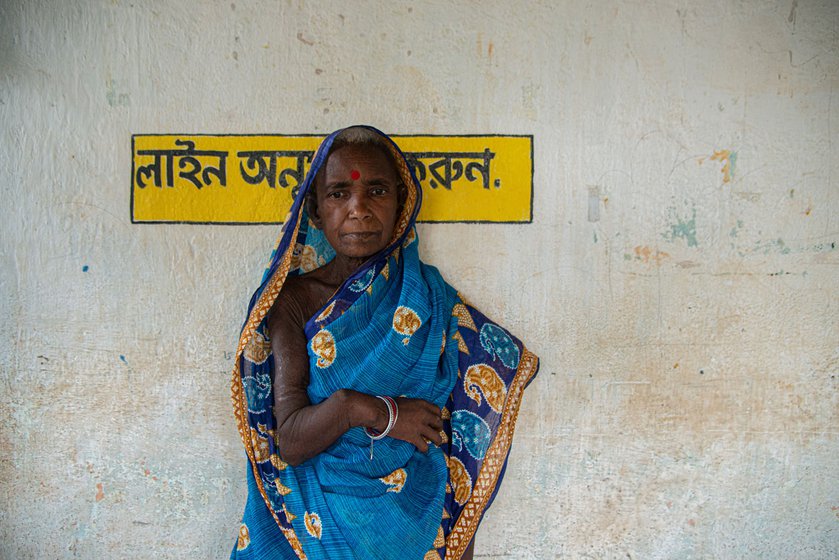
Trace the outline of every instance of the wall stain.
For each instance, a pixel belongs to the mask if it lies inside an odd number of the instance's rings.
[[[116,90],[115,81],[111,78],[106,79],[106,96],[109,106],[113,107],[126,106],[130,105],[130,93],[118,93]]]
[[[737,152],[733,152],[728,150],[714,151],[716,152],[709,158],[714,161],[719,161],[723,163],[721,171],[723,175],[723,182],[728,183],[730,182],[735,170],[737,158]]]
[[[143,475],[148,478],[149,478],[153,481],[158,481],[158,477],[152,473],[151,469],[146,466],[144,459],[140,461],[141,468],[143,469]],[[163,484],[168,484],[165,480]]]
[[[588,186],[588,209],[587,218],[589,222],[596,222],[600,220],[600,187],[596,185]]]
[[[648,247],[650,246],[639,246],[634,247],[634,253],[635,255],[634,260],[643,262],[645,264],[653,263],[658,266],[660,265],[663,260],[670,258],[670,254]]]
[[[105,498],[103,482],[102,484],[101,482],[96,484],[96,487],[97,491],[95,497],[95,501],[98,502]]]
[[[676,218],[676,223],[670,225],[670,230],[663,235],[664,239],[674,243],[679,238],[684,239],[689,247],[698,247],[698,242],[696,236],[696,212],[694,208],[690,219]]]
[[[791,8],[787,21],[793,25],[793,27],[795,27],[796,17],[796,10],[798,6],[798,0],[793,0],[791,7]]]
[[[807,253],[821,253],[834,251],[836,248],[836,242],[824,242],[806,246],[792,247],[787,244],[781,237],[776,239],[754,242],[754,247],[749,250],[744,250],[738,251],[740,256],[745,256],[752,253],[760,253],[766,255],[773,253],[778,253],[783,255]]]
[[[712,155],[707,158],[712,161],[718,161],[722,163],[721,173],[723,174],[723,183],[730,183],[735,171],[737,159],[737,152],[725,149],[723,150],[715,150]],[[703,157],[698,160],[698,164],[702,165],[706,158]]]

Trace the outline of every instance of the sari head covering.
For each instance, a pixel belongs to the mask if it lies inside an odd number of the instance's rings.
[[[262,281],[251,300],[238,345],[232,380],[232,397],[237,424],[248,458],[248,501],[231,559],[422,559],[426,560],[459,559],[469,544],[503,477],[523,390],[538,371],[538,360],[519,340],[476,310],[443,280],[437,269],[420,261],[415,223],[423,193],[403,153],[386,135],[371,127],[353,127],[333,133],[323,141],[297,194]],[[273,408],[274,361],[265,319],[288,277],[303,274],[328,263],[335,254],[322,233],[308,218],[305,200],[333,147],[352,141],[359,129],[389,154],[407,191],[390,243],[353,273],[305,325],[310,372],[309,399],[315,405],[342,387],[370,394],[422,398],[442,408],[444,443],[421,454],[412,444],[387,437],[375,443],[374,457],[370,457],[370,439],[361,427],[351,428],[325,451],[295,467],[282,461]]]

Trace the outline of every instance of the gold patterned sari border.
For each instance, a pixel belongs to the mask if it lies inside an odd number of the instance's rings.
[[[268,285],[251,311],[240,338],[235,358],[231,384],[231,392],[238,429],[251,465],[256,483],[262,497],[280,529],[294,550],[300,560],[306,560],[306,555],[299,546],[295,547],[295,541],[299,542],[293,529],[287,529],[283,527],[276,512],[272,508],[257,467],[252,443],[247,428],[247,405],[241,378],[240,359],[243,352],[258,326],[264,319],[280,292],[287,276],[289,270],[302,215],[302,204],[300,213],[291,237],[292,241],[283,256],[281,265],[269,281]]]
[[[500,426],[495,438],[489,447],[471,495],[447,539],[446,560],[459,560],[473,538],[482,514],[497,485],[499,476],[509,452],[524,389],[537,371],[539,359],[524,347],[521,360],[508,392],[508,397],[505,403]]]

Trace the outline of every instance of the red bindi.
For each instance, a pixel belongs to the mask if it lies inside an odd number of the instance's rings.
[[[359,171],[354,169],[351,172],[351,179],[354,180],[354,181],[359,179],[361,175]]]

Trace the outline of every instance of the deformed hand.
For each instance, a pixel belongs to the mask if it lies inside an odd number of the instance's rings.
[[[425,400],[401,397],[395,399],[398,407],[398,413],[397,422],[389,434],[389,436],[411,443],[421,452],[427,452],[429,443],[442,445],[442,438],[440,433],[443,429],[443,424],[440,408]]]

